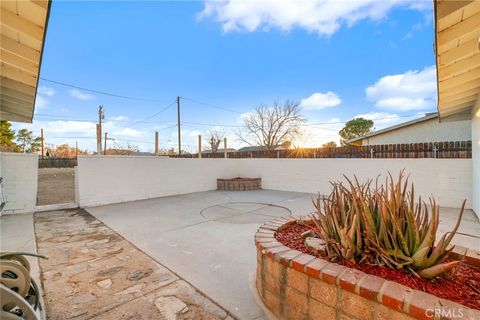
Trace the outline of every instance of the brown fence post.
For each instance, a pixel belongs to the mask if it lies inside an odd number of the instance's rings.
[[[44,132],[42,127],[41,130],[41,158],[44,159]]]
[[[202,158],[202,142],[201,135],[198,135],[198,157],[199,159]]]
[[[225,136],[224,141],[224,158],[227,158],[228,157],[227,148],[227,139]]]

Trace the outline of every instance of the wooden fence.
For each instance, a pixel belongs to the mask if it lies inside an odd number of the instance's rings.
[[[309,148],[282,150],[267,151],[227,152],[228,158],[471,158],[472,141],[455,141],[453,142],[415,143],[407,144],[393,144],[385,145],[355,146],[328,148]],[[202,158],[224,158],[224,152],[218,152],[216,153],[202,153]],[[198,154],[184,154],[180,156],[176,155],[170,157],[194,158],[198,157]]]
[[[48,157],[48,158],[41,159],[40,157],[39,162],[39,168],[72,168],[76,166],[77,166],[77,159],[75,158],[52,158]]]

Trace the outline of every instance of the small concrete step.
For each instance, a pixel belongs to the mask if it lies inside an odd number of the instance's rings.
[[[35,207],[35,212],[53,211],[58,210],[73,209],[78,208],[78,204],[74,203],[63,203],[59,204],[41,205]]]

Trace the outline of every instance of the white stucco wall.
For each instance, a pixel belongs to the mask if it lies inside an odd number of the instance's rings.
[[[472,133],[472,162],[473,172],[472,203],[472,207],[478,218],[480,218],[480,95],[477,102],[472,111],[471,131]]]
[[[439,122],[437,118],[422,122],[397,129],[376,135],[362,140],[362,145],[400,144],[405,143],[441,142],[442,141],[470,141],[472,138],[472,133],[470,120],[454,121],[449,121]]]
[[[34,154],[10,153],[0,153],[0,176],[3,177],[3,184],[5,188],[5,194],[7,202],[3,214],[20,213],[29,213],[34,212],[36,204],[37,192],[38,170],[38,155]]]
[[[390,171],[395,175],[403,168],[411,175],[417,194],[426,199],[432,193],[441,205],[447,207],[459,207],[464,198],[468,199],[467,207],[471,207],[472,187],[472,159],[165,159],[150,157],[104,157],[88,156],[79,158],[77,173],[77,201],[81,207],[137,200],[216,189],[216,179],[220,177],[224,178],[243,177],[261,177],[263,189],[268,189],[328,194],[330,190],[329,181],[342,179],[343,174],[350,176],[356,174],[359,179],[365,180]]]

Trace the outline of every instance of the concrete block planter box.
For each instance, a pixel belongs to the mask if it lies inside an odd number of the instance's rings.
[[[383,320],[392,319],[396,320],[419,319],[480,319],[480,311],[472,309],[451,301],[442,299],[427,293],[409,288],[400,284],[351,268],[343,266],[288,248],[275,239],[275,232],[290,223],[294,223],[296,219],[288,218],[277,218],[261,226],[255,235],[255,240],[257,251],[257,261],[256,284],[259,295],[268,309],[280,319],[332,319]],[[464,262],[480,267],[480,253],[469,249]],[[462,256],[466,248],[456,248],[452,253],[453,259]]]
[[[217,179],[217,190],[232,191],[241,191],[256,190],[261,189],[261,178],[235,178],[231,179]]]

